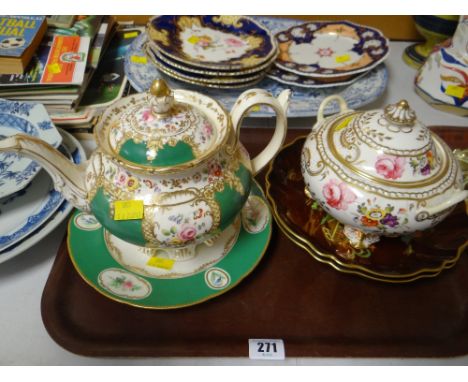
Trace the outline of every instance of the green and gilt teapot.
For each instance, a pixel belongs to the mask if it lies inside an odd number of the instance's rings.
[[[211,240],[232,223],[239,214],[249,195],[252,179],[275,155],[283,143],[287,127],[286,112],[291,91],[283,91],[277,99],[262,89],[247,90],[239,97],[230,114],[214,99],[193,91],[170,89],[163,79],[154,80],[148,92],[125,97],[106,110],[95,129],[95,137],[98,147],[87,162],[81,165],[74,165],[50,145],[34,137],[18,134],[0,142],[0,151],[14,151],[38,161],[53,178],[55,187],[77,208],[92,213],[107,231],[125,241],[138,246],[168,250],[175,259],[193,257],[195,245]],[[239,141],[239,132],[242,120],[251,108],[260,104],[270,106],[276,112],[276,128],[271,140],[261,153],[251,160],[248,153]],[[143,217],[129,220],[115,220],[115,206],[117,201],[138,201],[143,207]]]

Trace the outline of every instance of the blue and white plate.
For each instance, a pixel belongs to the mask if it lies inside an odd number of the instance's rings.
[[[56,210],[47,218],[43,217],[29,227],[29,233],[25,235],[20,239],[6,248],[0,251],[0,263],[4,262],[27,250],[42,239],[57,227],[62,222],[65,220],[74,207],[67,201],[63,200]],[[70,134],[60,129],[59,128],[61,134],[63,137],[63,142],[59,149],[65,153],[66,151],[76,165],[86,160],[86,155],[84,150],[80,143]],[[49,179],[49,175],[40,173],[39,176],[43,176]]]
[[[333,94],[339,94],[344,98],[350,108],[357,109],[377,99],[385,90],[388,80],[388,73],[385,65],[381,64],[367,73],[349,86],[318,89],[294,88],[288,111],[288,117],[311,117],[316,116],[319,107],[324,98]],[[147,91],[150,87],[153,80],[163,76],[146,56],[145,48],[146,34],[144,33],[134,40],[125,58],[125,72],[133,88],[139,92]],[[199,86],[193,86],[168,78],[167,83],[175,89],[189,89],[203,93],[221,102],[226,109],[230,110],[243,90],[217,90]],[[283,90],[292,86],[282,84],[270,79],[266,78],[255,85],[256,88],[263,88],[276,96]],[[272,111],[262,107],[260,111],[252,113],[250,117],[269,117],[274,115]],[[325,111],[326,114],[336,113],[340,111],[337,103],[329,103]],[[267,19],[269,25],[275,25],[278,19]],[[283,19],[276,24],[284,29],[286,23]],[[265,18],[260,18],[263,23]]]
[[[277,42],[271,32],[260,23],[249,17],[241,16],[212,15],[206,16],[173,16],[166,15],[153,17],[148,24],[149,44],[155,49],[159,50],[172,59],[186,64],[198,67],[225,70],[241,70],[261,65],[277,54]]]
[[[45,141],[55,147],[59,146],[62,140],[61,135],[51,121],[45,107],[41,104],[27,103],[0,99],[0,140],[19,133],[31,135]],[[0,197],[4,197],[22,189],[34,178],[41,169],[40,165],[31,159],[19,155],[15,153],[0,153]]]
[[[0,251],[5,250],[29,235],[32,232],[43,224],[47,219],[51,217],[64,201],[62,194],[54,189],[52,178],[44,170],[40,170],[39,174],[25,187],[21,190],[0,199]],[[58,149],[71,158],[71,154],[66,147],[62,145]]]

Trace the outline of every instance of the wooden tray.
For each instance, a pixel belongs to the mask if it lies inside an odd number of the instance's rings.
[[[275,227],[269,249],[258,267],[241,284],[218,298],[196,306],[176,310],[154,311],[135,308],[109,300],[87,285],[75,271],[69,259],[65,241],[62,243],[43,293],[41,307],[43,322],[51,337],[65,349],[81,355],[105,357],[182,356],[197,356],[214,357],[235,356],[248,357],[248,338],[280,338],[284,340],[287,357],[447,357],[468,354],[468,258],[464,253],[455,266],[432,279],[422,279],[409,284],[387,284],[337,272],[332,268],[317,261],[289,240]],[[252,153],[258,152],[271,134],[271,130],[243,129],[242,140]],[[451,146],[467,147],[468,134],[461,129],[445,128],[436,130]],[[303,129],[288,132],[288,141],[305,133]],[[263,182],[264,173],[257,178]]]

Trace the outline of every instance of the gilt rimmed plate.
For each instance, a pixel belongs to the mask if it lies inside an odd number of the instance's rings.
[[[237,70],[233,71],[227,70],[213,70],[191,66],[187,64],[183,64],[170,58],[170,57],[164,55],[164,53],[155,49],[151,49],[151,46],[148,45],[147,50],[151,50],[149,51],[160,59],[159,60],[164,62],[175,68],[196,75],[220,77],[235,77],[244,76],[257,73],[267,69],[268,67],[272,65],[276,58],[276,56],[273,56],[267,61],[261,65],[249,69]]]
[[[302,76],[298,74],[289,72],[282,69],[274,65],[267,73],[267,77],[268,77],[283,84],[300,87],[307,88],[324,88],[337,87],[349,85],[358,80],[362,76],[366,74],[365,72],[356,74],[355,75],[347,76],[345,80],[330,81],[329,79]]]
[[[461,204],[443,221],[430,230],[403,237],[381,237],[379,242],[375,243],[367,249],[356,249],[352,247],[343,232],[344,227],[304,194],[305,186],[300,167],[300,155],[306,137],[299,137],[282,148],[270,165],[266,177],[266,193],[272,207],[274,218],[285,235],[293,242],[308,253],[316,260],[329,265],[339,272],[356,275],[369,279],[389,283],[406,283],[425,278],[436,277],[443,271],[454,266],[468,248],[468,226],[464,209]]]
[[[0,140],[19,133],[26,134],[36,137],[48,143],[57,148],[61,142],[61,136],[56,128],[51,121],[45,107],[41,104],[29,103],[0,99]],[[20,155],[16,153],[0,153],[0,197],[4,197],[22,189],[37,175],[41,168],[39,164],[31,159]]]
[[[242,217],[234,225],[223,231],[209,248],[204,243],[196,247],[197,256],[190,260],[186,260],[168,269],[161,267],[152,269],[152,265],[148,265],[153,255],[142,250],[138,253],[138,247],[133,247],[134,254],[128,243],[119,244],[119,240],[106,232],[93,216],[82,212],[76,212],[69,221],[68,234],[68,251],[74,267],[83,279],[98,292],[114,301],[146,309],[175,309],[198,304],[218,296],[233,288],[252,272],[264,255],[271,237],[272,225],[271,216],[267,202],[259,186],[254,182],[249,198],[241,213]],[[158,252],[157,256],[165,256]]]
[[[45,237],[64,221],[73,209],[73,206],[67,201],[65,199],[52,216],[40,223],[39,227],[6,249],[0,251],[0,264],[26,251]],[[70,154],[73,161],[76,164],[82,163],[86,158],[85,152],[79,141],[69,133],[61,129],[58,129],[63,138],[62,145]]]
[[[249,74],[245,76],[233,77],[199,75],[184,71],[173,66],[168,61],[164,61],[147,49],[147,55],[158,69],[167,75],[179,80],[183,81],[212,85],[223,85],[227,87],[234,86],[245,86],[242,84],[254,84],[264,77],[264,73]]]
[[[160,50],[167,56],[182,63],[197,67],[221,70],[241,70],[256,67],[264,63],[277,54],[277,43],[270,31],[252,18],[244,16],[229,16],[212,15],[208,16],[156,16],[149,21],[148,26],[149,42],[153,48]]]
[[[383,62],[348,86],[317,89],[296,88],[291,97],[288,109],[288,117],[315,117],[319,107],[323,100],[329,95],[338,94],[343,97],[351,108],[358,109],[380,97],[386,88],[388,81],[388,70]],[[139,92],[148,91],[153,80],[163,75],[146,56],[145,50],[147,35],[143,33],[133,41],[125,58],[125,73],[132,87]],[[230,110],[243,90],[229,89],[224,90],[212,89],[194,84],[187,84],[173,79],[167,76],[167,81],[170,87],[175,88],[189,89],[201,92],[219,101],[226,109]],[[302,23],[298,20],[263,17],[255,17],[274,32]],[[265,78],[254,86],[261,88],[277,96],[284,90],[291,87],[268,78]],[[251,113],[249,117],[270,117],[275,114],[268,108],[261,106],[260,110]],[[325,111],[326,114],[339,113],[338,103],[329,103]]]
[[[280,53],[274,64],[284,70],[304,76],[325,77],[334,77],[355,74],[367,71],[375,67],[385,59],[389,52],[389,42],[379,30],[346,21],[310,22],[292,27],[276,34],[279,46]]]

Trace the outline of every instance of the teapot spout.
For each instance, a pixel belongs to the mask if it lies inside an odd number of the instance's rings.
[[[32,159],[38,162],[49,174],[52,178],[55,189],[63,194],[66,199],[75,207],[81,210],[89,211],[89,204],[87,200],[87,193],[85,185],[85,171],[86,165],[83,163],[78,165],[71,162],[62,154],[52,146],[45,142],[32,136],[21,134],[17,134],[0,141],[0,152],[15,152]]]

